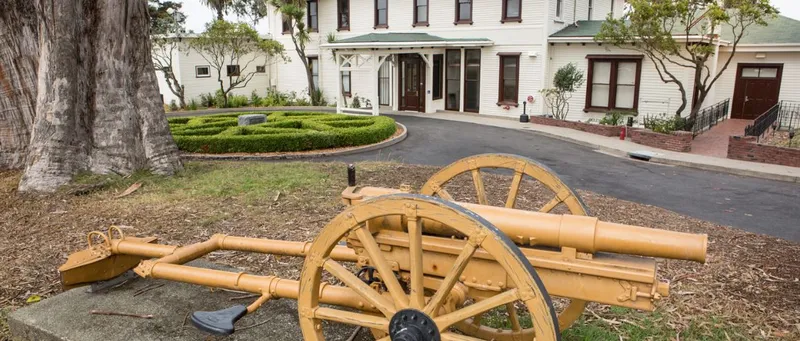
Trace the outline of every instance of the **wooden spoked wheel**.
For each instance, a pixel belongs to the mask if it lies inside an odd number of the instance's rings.
[[[512,170],[514,174],[504,206],[508,208],[515,208],[520,187],[526,176],[534,179],[552,191],[553,197],[538,211],[548,213],[563,202],[572,214],[585,216],[589,214],[588,209],[579,196],[568,186],[549,168],[531,159],[515,155],[505,154],[481,154],[462,159],[445,167],[435,174],[425,183],[420,192],[424,195],[437,196],[450,201],[454,200],[445,188],[450,181],[462,174],[471,173],[478,203],[484,205],[489,204],[480,169],[503,169]],[[508,341],[519,340],[519,334],[530,334],[534,331],[520,327],[516,310],[511,304],[506,308],[513,329],[499,329],[482,326],[480,316],[458,325],[458,329],[473,336],[500,341]],[[566,329],[579,319],[589,302],[573,299],[558,315],[560,329]]]
[[[315,239],[307,255],[301,275],[298,307],[302,332],[306,341],[318,341],[325,340],[322,320],[360,326],[389,334],[407,332],[414,328],[396,329],[397,325],[405,322],[407,316],[413,316],[407,320],[431,322],[416,327],[426,334],[419,337],[393,334],[400,340],[430,340],[477,341],[482,339],[453,332],[451,328],[458,323],[511,302],[522,301],[533,318],[533,332],[522,341],[545,341],[560,340],[557,319],[549,296],[536,272],[518,248],[498,229],[480,216],[453,203],[427,196],[408,194],[398,194],[374,198],[350,207],[332,220]],[[437,290],[428,292],[433,296],[426,296],[424,284],[422,221],[432,220],[450,227],[467,237],[464,246]],[[482,301],[446,310],[443,307],[460,281],[461,274],[477,250],[488,253],[507,273],[508,283],[503,290]],[[404,289],[372,233],[381,232],[381,226],[372,226],[368,230],[366,222],[370,219],[403,216],[407,222],[409,253],[409,271],[408,290]],[[366,284],[343,265],[329,258],[332,249],[345,237],[358,239],[373,266],[383,280],[386,292]],[[319,305],[319,296],[323,271],[334,276],[379,311],[378,315]],[[390,335],[379,340],[390,341]]]

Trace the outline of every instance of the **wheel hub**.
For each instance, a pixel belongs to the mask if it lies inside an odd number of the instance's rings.
[[[406,309],[398,312],[391,318],[389,329],[389,333],[391,341],[440,341],[440,335],[437,327],[433,320],[422,312],[414,309]]]

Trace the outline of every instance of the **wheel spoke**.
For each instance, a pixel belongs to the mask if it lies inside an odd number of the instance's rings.
[[[453,197],[443,188],[438,188],[440,189],[436,190],[436,194],[441,198],[448,201],[454,201]]]
[[[442,341],[484,341],[484,340],[465,335],[456,334],[451,332],[447,332],[440,335]]]
[[[539,211],[543,213],[548,213],[559,204],[563,201],[558,194],[556,196],[552,198],[549,202],[542,207]]]
[[[385,318],[359,313],[323,307],[319,307],[314,312],[314,317],[320,319],[342,323],[352,325],[361,326],[367,328],[388,331],[389,321]]]
[[[356,237],[360,240],[369,256],[371,262],[378,271],[384,283],[395,302],[395,309],[405,309],[408,305],[408,298],[405,293],[396,277],[394,272],[383,256],[377,243],[372,235],[364,226],[356,230]]]
[[[507,208],[513,208],[515,204],[518,193],[521,183],[523,173],[519,172],[515,172],[515,174],[511,184],[509,194],[505,206]]]
[[[520,324],[519,319],[518,313],[514,304],[514,301],[510,303],[506,304],[506,309],[509,315],[510,323],[511,321],[512,330],[516,332],[520,331],[522,329]]]
[[[468,262],[476,250],[478,246],[471,243],[467,243],[464,248],[455,261],[453,266],[434,295],[430,300],[424,310],[425,313],[430,316],[436,316],[440,307],[455,285],[462,273]]]
[[[411,307],[420,310],[425,306],[424,289],[424,276],[423,261],[422,238],[422,229],[417,218],[413,217],[408,219],[408,229],[410,248],[409,246],[410,258],[410,303]]]
[[[473,181],[475,186],[479,204],[484,205],[488,205],[488,201],[486,195],[482,178],[479,168],[474,168],[472,172]]]
[[[480,313],[480,314],[473,316],[472,324],[480,327],[481,320],[482,322],[483,313]]]
[[[386,316],[393,316],[396,311],[393,304],[386,298],[382,296],[339,263],[329,259],[324,264],[325,270],[332,274],[343,282],[380,311]]]
[[[435,322],[440,331],[443,331],[455,324],[468,318],[488,311],[499,306],[512,302],[519,299],[518,290],[516,289],[512,289],[488,298],[450,313],[441,316],[434,319]]]

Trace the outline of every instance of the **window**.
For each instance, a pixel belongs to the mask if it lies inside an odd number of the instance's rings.
[[[196,74],[196,78],[206,78],[210,77],[210,67],[208,66],[196,66],[195,68]]]
[[[265,73],[266,71],[265,66],[256,66],[256,73]]]
[[[563,0],[556,0],[556,18],[557,20],[561,20],[562,19],[563,5]]]
[[[238,65],[227,65],[227,75],[228,77],[237,76],[237,78],[240,74],[240,66]]]
[[[350,0],[338,0],[337,6],[338,16],[338,27],[337,25],[338,30],[350,30]]]
[[[638,99],[642,56],[587,56],[589,64],[587,87],[586,107],[585,111],[594,110],[636,110],[638,106]]]
[[[455,24],[472,24],[472,0],[455,0],[456,2]]]
[[[449,110],[453,110],[457,111],[460,110],[460,94],[461,72],[461,50],[446,50],[446,97],[445,109]]]
[[[442,98],[443,72],[443,55],[439,54],[433,56],[433,87],[432,96],[434,100],[440,99]]]
[[[374,28],[388,28],[388,0],[375,0],[375,24]]]
[[[741,78],[777,78],[778,74],[778,68],[774,67],[743,67],[741,73]]]
[[[414,0],[414,22],[412,26],[428,26],[428,17],[429,11],[428,0]]]
[[[520,53],[500,53],[500,68],[498,105],[505,105],[518,106],[519,80],[519,73]]]
[[[282,32],[283,34],[292,33],[292,22],[291,18],[286,15],[282,15]]]
[[[469,49],[465,51],[464,86],[464,111],[471,112],[479,112],[480,94],[480,77],[481,55],[481,49]]]
[[[351,71],[342,71],[341,74],[342,90],[345,96],[350,96],[351,94]],[[345,63],[344,62],[343,67],[349,67],[352,65],[349,63]]]
[[[312,78],[315,89],[319,89],[319,61],[318,57],[309,57],[308,60],[308,65],[312,72]]]
[[[318,32],[318,2],[315,0],[307,0],[307,19],[308,27],[309,31],[314,32]]]
[[[588,0],[588,11],[587,20],[592,20],[593,4],[593,0]]]
[[[501,22],[522,22],[521,13],[521,6],[522,0],[503,0],[503,17]]]

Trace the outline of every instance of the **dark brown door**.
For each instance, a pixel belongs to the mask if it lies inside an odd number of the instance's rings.
[[[731,117],[741,119],[754,119],[765,112],[773,106],[778,103],[781,83],[783,64],[739,64],[737,74],[732,111]]]
[[[401,110],[425,112],[425,65],[419,55],[413,54],[400,56],[399,96],[400,99],[399,108]]]

